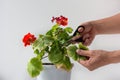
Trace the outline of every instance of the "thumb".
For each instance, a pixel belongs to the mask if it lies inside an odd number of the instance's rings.
[[[82,65],[87,68],[88,66],[88,64],[89,60],[79,60],[78,62]]]
[[[83,65],[84,67],[86,63],[86,61],[82,60],[81,60],[78,62]]]
[[[86,50],[88,51],[78,49],[76,50],[77,54],[84,56],[90,56],[90,51]]]

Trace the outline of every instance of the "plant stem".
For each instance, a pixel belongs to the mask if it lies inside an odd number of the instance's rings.
[[[42,58],[41,60],[48,57],[48,55],[43,57]]]

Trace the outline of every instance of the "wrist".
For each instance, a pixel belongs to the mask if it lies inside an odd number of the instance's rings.
[[[120,62],[120,51],[111,51],[108,55],[108,59],[110,63],[116,63]]]
[[[102,29],[103,24],[104,25],[102,21],[100,20],[94,20],[96,21],[92,21],[90,22],[94,29],[95,29],[96,33],[96,35],[98,35],[102,34],[103,30]]]
[[[96,24],[97,26],[96,21],[91,21],[87,22],[81,25],[85,26],[89,26],[91,30],[89,31],[93,31],[95,36],[96,35],[98,34],[98,30],[96,26]]]

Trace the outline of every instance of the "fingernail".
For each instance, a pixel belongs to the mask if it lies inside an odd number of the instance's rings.
[[[83,28],[81,26],[78,30],[79,32],[83,32]]]
[[[82,51],[79,49],[76,50],[77,54],[78,53]]]

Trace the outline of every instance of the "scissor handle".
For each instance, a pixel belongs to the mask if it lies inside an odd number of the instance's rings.
[[[84,32],[85,28],[84,26],[79,26],[78,27],[75,31],[73,35],[74,36],[78,35],[77,34],[77,33],[81,33],[79,32],[78,31],[79,28],[82,27]],[[77,42],[83,42],[83,38],[81,36],[81,38],[74,40]]]
[[[85,28],[86,27],[82,26],[78,26],[73,35],[74,36],[76,36],[77,33],[79,33],[81,32],[78,32],[78,29],[81,27],[82,27],[84,32]]]

